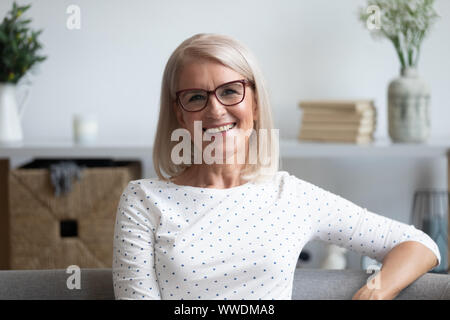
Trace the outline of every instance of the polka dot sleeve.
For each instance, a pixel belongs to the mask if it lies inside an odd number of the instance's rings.
[[[291,176],[295,181],[301,197],[307,204],[307,210],[311,218],[311,240],[319,240],[337,245],[370,257],[381,262],[387,253],[400,243],[407,241],[417,241],[429,248],[436,256],[440,264],[441,258],[437,245],[427,234],[413,226],[371,212],[339,196],[307,182]]]
[[[122,193],[117,210],[113,246],[113,263],[112,270],[115,299],[161,299],[160,291],[155,272],[154,259],[154,237],[155,227],[159,222],[159,217],[153,212],[157,212],[150,205],[150,201],[145,201],[146,197],[144,191],[140,188],[139,183],[131,181]]]

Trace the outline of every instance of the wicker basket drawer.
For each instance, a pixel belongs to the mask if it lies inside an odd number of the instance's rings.
[[[47,160],[36,160],[31,163],[16,169],[10,170],[8,180],[9,188],[9,269],[55,269],[66,268],[70,265],[77,265],[81,268],[111,268],[112,262],[114,224],[116,212],[121,193],[129,181],[141,178],[141,164],[137,161],[111,161],[103,162],[99,160],[75,160],[84,165],[81,179],[72,181],[72,188],[70,192],[56,196],[50,177]]]

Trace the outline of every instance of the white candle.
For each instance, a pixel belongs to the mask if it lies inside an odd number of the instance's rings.
[[[74,139],[75,143],[82,144],[91,144],[95,142],[97,138],[98,132],[98,125],[96,115],[92,114],[75,114],[73,120]]]

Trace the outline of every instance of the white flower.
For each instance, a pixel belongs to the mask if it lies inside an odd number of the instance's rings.
[[[373,37],[386,37],[392,41],[398,54],[403,67],[407,64],[412,65],[416,65],[421,43],[438,16],[433,7],[434,0],[368,0],[367,6],[377,6],[380,10],[380,28],[372,31]],[[361,7],[360,16],[361,21],[365,24],[370,15]]]

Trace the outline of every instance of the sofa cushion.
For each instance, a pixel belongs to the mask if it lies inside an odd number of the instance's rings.
[[[325,299],[337,299],[342,300],[351,299],[356,292],[364,285],[371,274],[361,270],[331,270],[309,269],[297,269],[294,280],[292,300]],[[441,299],[450,300],[450,275],[430,273],[426,273],[402,291],[396,298],[398,300],[437,300]]]
[[[7,299],[32,300],[36,299],[49,300],[65,299],[70,300],[99,300],[114,299],[111,269],[81,269],[80,282],[80,289],[69,289],[67,285],[68,278],[72,276],[62,269],[56,270],[14,270],[0,271],[0,300]],[[356,292],[363,286],[371,275],[361,270],[338,270],[304,269],[297,268],[295,273],[292,300],[324,299],[331,300],[335,299],[342,300],[351,299]],[[426,299],[433,300],[443,299],[450,300],[450,275],[427,273],[418,279],[399,294],[397,299],[404,300]]]
[[[111,269],[81,269],[80,284],[80,289],[69,289],[67,285],[67,280],[72,274],[63,269],[55,270],[14,270],[0,271],[0,299],[8,299],[31,300],[37,299],[44,300],[57,300],[61,299],[76,300],[103,300],[114,299]]]

